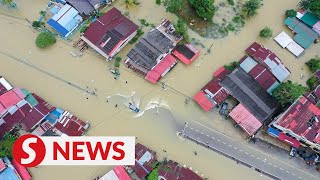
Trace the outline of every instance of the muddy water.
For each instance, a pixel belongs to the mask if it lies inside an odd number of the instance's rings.
[[[266,26],[271,27],[275,34],[288,29],[283,26],[283,14],[286,9],[295,8],[299,0],[284,1],[267,0],[259,11],[259,15],[251,19],[240,33],[221,40],[205,39],[190,31],[190,36],[201,42],[205,47],[199,47],[203,53],[193,64],[187,67],[181,63],[162,80],[176,91],[169,89],[165,91],[160,86],[152,85],[133,73],[122,65],[120,80],[114,80],[109,70],[109,64],[96,56],[93,52],[89,51],[80,58],[71,56],[69,51],[76,51],[69,45],[73,42],[60,41],[53,47],[46,50],[40,50],[35,47],[34,42],[37,32],[33,32],[27,25],[26,20],[13,18],[6,15],[0,14],[1,39],[0,48],[0,67],[1,75],[6,77],[14,86],[23,87],[40,95],[54,105],[61,107],[74,113],[84,120],[88,120],[92,127],[87,135],[132,135],[138,137],[138,141],[157,151],[160,158],[167,157],[191,167],[210,179],[265,179],[267,178],[247,168],[238,165],[234,162],[213,152],[187,141],[181,141],[176,135],[182,124],[191,120],[197,121],[207,126],[218,130],[243,142],[243,132],[238,129],[234,129],[231,122],[223,120],[213,112],[205,114],[193,101],[186,105],[185,100],[186,96],[192,97],[201,87],[209,81],[213,72],[222,65],[240,59],[244,54],[244,49],[256,40],[274,51],[292,72],[289,79],[304,84],[310,75],[303,64],[310,58],[320,53],[319,44],[308,49],[303,57],[296,59],[287,51],[281,48],[272,40],[263,40],[258,37],[259,30]],[[61,166],[59,167],[42,167],[30,169],[34,179],[74,179],[87,180],[103,174],[113,167],[79,167]],[[154,1],[140,0],[141,4],[139,7],[132,7],[128,10],[125,9],[123,2],[119,0],[114,5],[124,12],[130,12],[130,17],[134,22],[139,23],[139,18],[145,18],[149,23],[157,24],[161,18],[166,17],[174,21],[176,17],[171,14],[165,13],[164,8],[156,5]],[[45,7],[46,1],[17,0],[18,9],[14,10],[1,7],[0,12],[33,20],[38,18],[39,11]],[[48,75],[44,74],[7,56],[7,54],[35,65],[40,68],[84,88],[97,89],[97,97],[88,95],[77,89]],[[135,99],[140,99],[143,113],[137,115],[127,110],[128,98],[134,93]],[[123,57],[133,46],[129,45],[119,55]],[[210,55],[205,51],[212,45]],[[197,156],[193,155],[194,150],[198,152]],[[302,73],[304,78],[299,78]],[[152,108],[158,106],[164,108]]]

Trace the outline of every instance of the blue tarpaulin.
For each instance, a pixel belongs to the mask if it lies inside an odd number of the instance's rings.
[[[70,32],[62,26],[57,22],[52,19],[50,19],[47,23],[52,27],[64,37]]]
[[[268,134],[272,136],[277,138],[278,137],[280,132],[277,130],[271,127],[269,127],[267,133],[268,131]]]

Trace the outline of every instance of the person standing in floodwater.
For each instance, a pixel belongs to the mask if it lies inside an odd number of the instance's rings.
[[[119,106],[117,105],[116,103],[115,107]]]

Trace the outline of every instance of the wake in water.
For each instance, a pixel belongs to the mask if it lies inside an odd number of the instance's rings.
[[[140,105],[140,98],[139,98],[136,96],[134,91],[129,95],[128,96],[121,94],[116,94],[106,97],[107,102],[108,101],[112,99],[120,99],[120,100],[123,104],[129,108],[130,103],[137,107],[138,109]]]
[[[159,109],[162,108],[164,108],[170,110],[170,107],[166,101],[162,100],[159,98],[154,98],[152,99],[151,99],[142,111],[140,111],[136,116],[135,114],[135,118],[142,116],[146,111],[155,109],[157,114],[161,114],[160,113]]]

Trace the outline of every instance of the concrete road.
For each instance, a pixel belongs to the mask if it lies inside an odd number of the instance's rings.
[[[275,157],[272,157],[272,154],[268,154],[252,148],[247,143],[243,143],[236,141],[229,137],[217,131],[210,129],[199,124],[195,123],[188,123],[184,130],[181,132],[183,136],[202,145],[215,151],[236,161],[241,165],[244,165],[248,167],[274,179],[288,179],[292,180],[311,179],[320,179],[320,178],[315,176],[292,165],[280,160]]]

